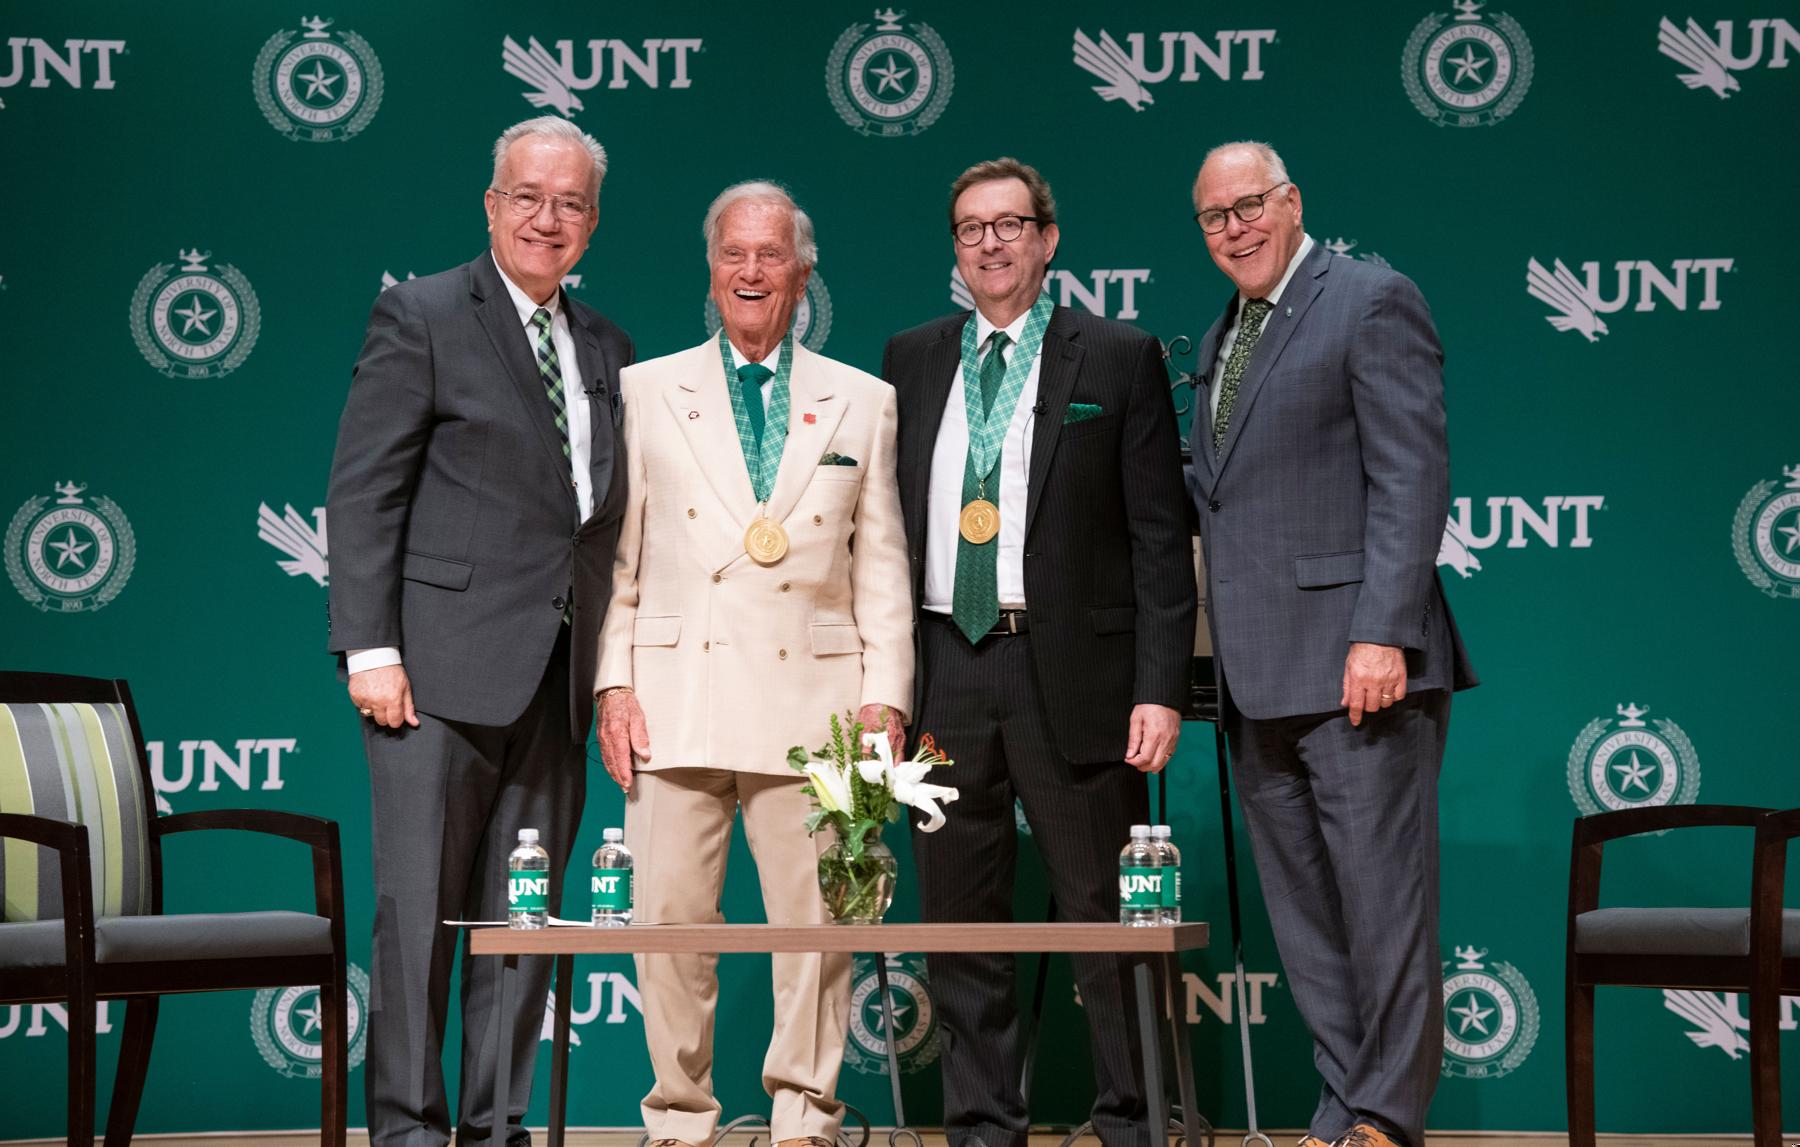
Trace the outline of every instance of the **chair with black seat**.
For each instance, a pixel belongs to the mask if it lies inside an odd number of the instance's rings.
[[[1574,824],[1566,958],[1566,1059],[1568,1119],[1571,1147],[1592,1147],[1595,1141],[1594,987],[1601,985],[1748,993],[1754,1147],[1777,1147],[1781,1142],[1778,1024],[1781,995],[1800,993],[1800,912],[1782,909],[1787,842],[1800,832],[1800,810],[1773,813],[1763,808],[1716,805],[1675,805],[1615,811],[1577,819]],[[1635,835],[1701,827],[1755,828],[1749,905],[1745,907],[1599,907],[1599,891],[1605,843]]]
[[[322,1041],[322,1144],[341,1147],[345,1141],[347,1054],[346,970],[341,865],[336,822],[275,810],[209,810],[158,817],[141,728],[126,681],[0,671],[0,1005],[66,1002],[69,1037],[67,1142],[73,1147],[90,1147],[94,1136],[96,1011],[99,1000],[126,1001],[119,1062],[106,1128],[106,1147],[124,1147],[131,1137],[143,1089],[162,994],[309,985],[320,988]],[[172,834],[203,829],[233,829],[289,838],[311,847],[314,911],[163,914],[162,840]]]

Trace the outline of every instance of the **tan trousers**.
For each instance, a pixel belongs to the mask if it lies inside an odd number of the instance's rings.
[[[638,772],[626,801],[625,836],[635,860],[635,920],[650,923],[710,923],[723,921],[720,905],[734,816],[741,806],[770,924],[814,924],[828,921],[815,876],[817,855],[829,842],[829,833],[809,839],[803,827],[812,799],[799,791],[805,779],[699,768]],[[835,1140],[844,1112],[835,1095],[847,1029],[850,959],[847,954],[792,953],[772,955],[774,1025],[763,1066],[763,1084],[772,1101],[771,1128],[774,1140],[811,1136]],[[650,1139],[671,1138],[704,1147],[716,1133],[721,1109],[712,1089],[714,1026],[718,989],[716,954],[638,955],[636,961],[646,1037],[656,1082],[640,1107]]]

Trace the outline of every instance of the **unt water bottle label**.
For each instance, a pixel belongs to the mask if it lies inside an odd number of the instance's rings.
[[[632,902],[632,870],[609,870],[594,870],[591,884],[592,904],[594,911],[621,912],[629,910]]]
[[[1173,909],[1181,907],[1181,875],[1179,869],[1166,870],[1162,883],[1162,896],[1161,903],[1162,907]]]
[[[1161,907],[1163,902],[1163,874],[1161,868],[1127,867],[1120,870],[1120,895],[1121,907],[1129,909],[1155,909]]]
[[[549,877],[547,873],[515,873],[510,875],[508,885],[509,910],[515,912],[547,912],[549,890]]]

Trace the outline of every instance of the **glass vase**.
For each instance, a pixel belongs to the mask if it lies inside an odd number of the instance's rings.
[[[817,870],[821,892],[828,911],[837,924],[879,924],[891,903],[897,882],[897,859],[876,832],[864,838],[860,857],[852,858],[843,838],[836,839],[819,857]]]

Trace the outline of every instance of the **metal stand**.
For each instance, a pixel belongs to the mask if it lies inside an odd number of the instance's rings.
[[[898,1038],[889,983],[885,953],[876,952],[874,956],[877,968],[878,990],[880,994],[888,1073],[890,1078],[895,1125],[888,1134],[889,1147],[895,1147],[902,1137],[910,1139],[914,1147],[922,1147],[921,1137],[906,1123],[897,1048]]]

